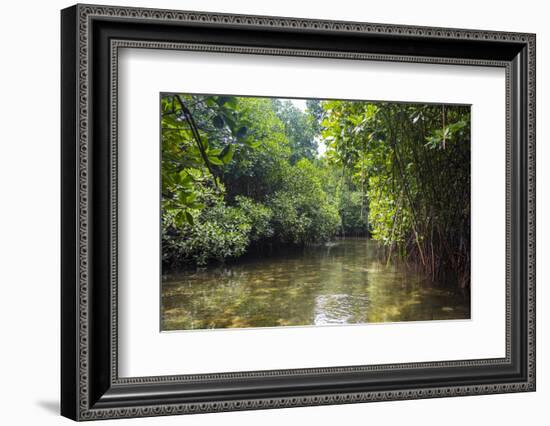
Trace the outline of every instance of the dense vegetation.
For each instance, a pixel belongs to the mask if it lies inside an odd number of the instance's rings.
[[[443,274],[461,287],[469,286],[470,219],[470,108],[462,106],[307,100],[304,111],[288,100],[264,98],[170,94],[162,97],[162,253],[164,270],[172,270],[233,260],[251,252],[266,251],[278,247],[319,244],[338,237],[369,236],[384,243],[387,259],[398,258],[420,267],[436,281]]]

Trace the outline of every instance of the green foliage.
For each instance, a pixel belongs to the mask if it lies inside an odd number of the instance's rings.
[[[303,113],[293,104],[288,100],[272,99],[273,107],[277,115],[284,125],[285,133],[290,145],[292,152],[290,159],[293,164],[303,157],[311,160],[315,158],[317,154],[317,145],[316,136],[320,131],[316,126],[316,122],[312,115]],[[314,108],[315,103],[310,105]]]
[[[267,207],[260,203],[255,202],[251,199],[243,196],[238,196],[235,198],[236,204],[244,216],[245,220],[250,226],[249,239],[252,244],[263,239],[267,239],[272,237],[274,232],[272,226],[271,221],[273,214],[270,208]]]
[[[224,201],[222,196],[210,192],[199,196],[208,207],[196,213],[191,221],[178,223],[173,222],[170,226],[168,220],[163,221],[165,227],[163,231],[163,261],[173,266],[183,266],[190,262],[198,266],[204,266],[211,261],[216,261],[220,262],[243,255],[250,244],[273,235],[273,231],[270,225],[271,213],[270,209],[245,197],[238,197],[236,206],[228,206]]]
[[[177,265],[181,266],[190,261],[199,266],[204,266],[211,260],[223,261],[229,258],[237,257],[244,254],[249,243],[250,224],[246,220],[246,218],[239,209],[220,204],[208,210],[207,214],[192,223],[182,224],[176,233],[164,239],[163,244],[163,261],[168,262],[173,266]]]
[[[341,225],[344,235],[359,235],[363,236],[368,234],[369,228],[369,223],[368,219],[369,211],[368,199],[365,194],[360,191],[355,190],[345,183],[338,184],[337,196],[338,208],[341,220]]]
[[[396,247],[399,253],[407,253],[408,259],[413,258],[434,277],[442,270],[450,270],[456,275],[461,286],[467,285],[469,278],[470,165],[470,107],[437,105],[413,105],[380,103],[375,105],[366,103],[331,101],[324,103],[323,136],[327,143],[327,157],[334,165],[341,166],[349,186],[359,190],[368,200],[368,221],[372,236],[388,245],[388,257]]]
[[[268,203],[274,214],[273,219],[275,234],[281,243],[307,244],[326,241],[335,235],[340,224],[340,220],[336,206],[330,203],[327,194],[323,188],[317,167],[307,159],[302,159],[293,166],[287,165],[280,176],[280,181],[277,185],[280,189],[274,193]]]
[[[316,135],[320,133],[321,129],[321,125],[320,125],[323,115],[323,108],[320,100],[314,99],[307,99],[306,104],[308,115],[308,121],[310,121],[312,127]]]
[[[207,186],[218,186],[221,169],[231,161],[236,146],[247,144],[247,128],[239,122],[239,113],[237,107],[237,98],[215,96],[209,97],[173,94],[163,96],[161,100],[161,122],[162,164],[161,171],[163,211],[179,222],[192,222],[195,212],[202,209],[205,205],[195,202],[200,188]]]
[[[239,98],[238,104],[241,121],[247,124],[249,130],[247,144],[239,146],[235,149],[232,159],[224,169],[222,179],[228,191],[227,198],[232,199],[239,195],[243,195],[262,202],[272,189],[272,182],[280,172],[282,165],[288,162],[291,154],[291,149],[285,133],[284,125],[277,116],[273,108],[271,99],[259,98]]]
[[[305,112],[287,100],[247,97],[168,94],[161,98],[162,154],[162,223],[163,265],[169,269],[198,266],[235,259],[262,245],[303,245],[320,243],[339,236],[370,235],[386,245],[388,258],[397,253],[419,264],[434,276],[442,269],[452,269],[463,286],[469,278],[470,162],[470,109],[464,106],[307,100]],[[322,155],[318,154],[319,143],[327,149]]]

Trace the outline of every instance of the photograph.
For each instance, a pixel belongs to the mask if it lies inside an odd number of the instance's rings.
[[[161,331],[296,326],[310,326],[470,319],[470,105],[324,99],[309,99],[178,93],[160,93],[161,176]]]
[[[18,294],[9,295],[8,317],[19,322],[12,332],[31,343],[15,354],[34,353],[43,341],[56,346],[33,373],[37,412],[47,410],[76,421],[153,417],[204,414],[218,423],[219,416],[250,417],[250,424],[281,424],[279,408],[312,407],[295,411],[303,417],[326,411],[333,423],[365,408],[381,422],[393,414],[395,422],[421,418],[429,399],[437,420],[458,412],[457,425],[474,423],[479,409],[496,414],[498,423],[519,423],[549,396],[536,387],[542,376],[535,337],[546,325],[537,319],[537,244],[546,200],[537,200],[537,129],[537,76],[545,75],[539,49],[550,33],[541,13],[528,5],[495,14],[493,4],[472,14],[472,8],[402,7],[382,3],[325,9],[317,3],[272,8],[205,5],[190,1],[185,10],[163,9],[164,4],[124,6],[88,4],[62,5],[48,20],[44,9],[30,22],[52,42],[52,50],[13,42],[19,79],[8,87],[23,104],[11,103],[13,136],[5,146],[19,146],[21,130],[30,127],[19,82],[34,81],[19,70],[61,55],[49,72],[45,66],[33,77],[44,80],[40,99],[56,99],[49,91],[60,89],[59,108],[42,108],[33,118],[45,135],[60,134],[60,150],[36,137],[37,163],[21,174],[21,155],[7,155],[13,170],[9,186],[30,203],[7,211],[27,219],[23,228],[6,221],[13,233],[14,277],[5,281],[18,283],[31,258],[23,250],[33,248],[33,269],[42,274],[32,316],[22,315]],[[57,233],[36,250],[21,231]],[[33,425],[32,410],[15,403],[13,416]],[[49,289],[48,267],[59,275],[60,292]],[[49,203],[25,193],[37,184]],[[7,388],[28,387],[16,374]],[[52,174],[52,197],[41,180]],[[53,205],[50,218],[35,207]],[[52,308],[58,305],[61,313],[46,321]],[[60,250],[51,250],[56,237]]]

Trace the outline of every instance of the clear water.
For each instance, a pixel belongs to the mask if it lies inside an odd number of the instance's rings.
[[[296,251],[244,260],[228,265],[163,277],[162,292],[162,330],[169,330],[325,325],[457,319],[470,319],[470,297],[468,293],[451,290],[441,283],[435,285],[422,274],[405,265],[387,264],[381,260],[379,243],[368,239],[346,239]]]

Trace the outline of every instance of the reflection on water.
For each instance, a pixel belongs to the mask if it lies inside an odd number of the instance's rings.
[[[469,295],[432,285],[424,276],[402,265],[387,265],[380,261],[378,244],[374,240],[360,239],[347,239],[284,254],[245,260],[237,264],[163,277],[162,292],[162,330],[169,330],[318,325],[437,320],[470,318],[470,304]]]

